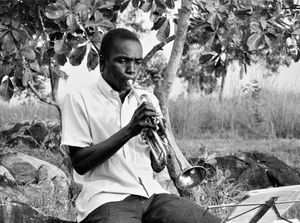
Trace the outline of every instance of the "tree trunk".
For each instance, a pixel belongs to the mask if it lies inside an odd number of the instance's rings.
[[[191,10],[192,5],[192,1],[188,0],[182,0],[181,5],[179,12],[179,20],[176,33],[174,42],[169,60],[166,68],[163,73],[163,80],[154,88],[154,93],[159,100],[162,111],[165,118],[168,124],[167,132],[170,143],[172,148],[168,157],[168,171],[171,178],[175,185],[176,180],[183,170],[191,166],[186,159],[179,148],[175,141],[175,139],[171,129],[168,108],[167,106],[170,93],[179,67],[187,32]],[[187,190],[183,190],[177,187],[180,196],[188,197],[196,201],[196,194],[194,189]]]

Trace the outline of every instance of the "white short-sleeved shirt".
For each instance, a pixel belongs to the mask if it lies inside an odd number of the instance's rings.
[[[91,211],[103,204],[109,202],[122,200],[127,196],[131,194],[149,197],[153,194],[162,193],[168,193],[158,182],[153,179],[153,171],[151,167],[150,152],[149,148],[139,135],[130,140],[110,158],[102,164],[96,167],[83,175],[80,175],[74,171],[74,181],[82,185],[82,189],[76,201],[76,206],[78,213],[77,222],[82,221]],[[77,90],[70,93],[65,97],[63,105],[62,122],[62,145],[84,147],[99,143],[112,135],[128,124],[137,106],[137,101],[133,94],[129,92],[122,105],[118,93],[109,86],[100,75],[98,82],[86,88]],[[138,94],[147,94],[156,108],[160,111],[157,98],[152,94],[147,91],[137,89]]]

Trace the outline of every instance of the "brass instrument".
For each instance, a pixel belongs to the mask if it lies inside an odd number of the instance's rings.
[[[156,166],[158,166],[161,171],[167,164],[167,156],[171,150],[175,151],[174,150],[171,145],[167,136],[165,126],[163,120],[163,118],[159,117],[153,117],[150,121],[156,125],[156,130],[146,128],[142,130],[141,135],[142,139],[149,145],[150,149],[151,156],[154,158],[152,162],[154,161]],[[189,189],[201,183],[201,181],[205,178],[206,174],[206,170],[201,166],[193,166],[184,170],[181,166],[180,168],[182,172],[177,178],[175,183],[178,188],[183,189]],[[138,95],[133,86],[132,80],[128,80],[128,83],[139,105],[144,101],[152,103],[150,99],[146,94]],[[179,159],[174,152],[176,158],[179,165],[180,165]]]

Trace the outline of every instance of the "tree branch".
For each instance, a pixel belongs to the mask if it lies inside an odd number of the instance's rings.
[[[143,59],[143,61],[142,65],[145,66],[148,61],[154,56],[157,51],[162,50],[162,48],[170,42],[174,40],[175,39],[175,35],[173,35],[171,36],[166,39],[166,41],[160,43],[154,46],[147,54]]]
[[[38,91],[29,81],[27,84],[27,85],[29,88],[41,101],[51,105],[53,105],[57,107],[58,105],[57,103],[47,98],[43,97],[43,95],[39,92]]]

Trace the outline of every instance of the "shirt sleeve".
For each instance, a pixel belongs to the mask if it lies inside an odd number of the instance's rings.
[[[65,148],[68,146],[86,147],[92,144],[92,139],[90,131],[88,115],[83,96],[80,92],[73,92],[66,95],[63,102],[62,111],[62,135],[61,146]]]

